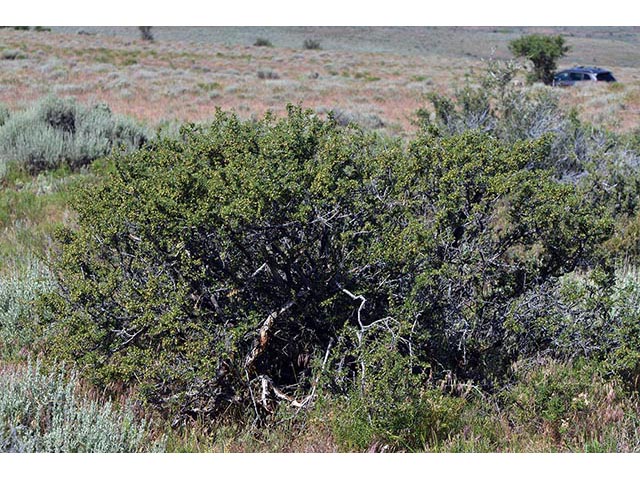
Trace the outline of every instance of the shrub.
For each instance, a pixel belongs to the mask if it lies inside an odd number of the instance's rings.
[[[0,372],[0,452],[135,452],[161,448],[161,444],[154,444],[148,440],[146,423],[136,421],[131,407],[127,405],[120,411],[111,403],[92,400],[78,394],[78,379],[75,373],[67,375],[61,366],[47,374],[42,371],[39,364],[30,364],[28,368]]]
[[[266,374],[279,387],[309,382],[309,364],[295,360],[322,351],[344,321],[343,306],[353,303],[335,287],[348,251],[357,247],[363,220],[354,204],[363,196],[358,191],[359,180],[366,172],[370,141],[357,132],[346,133],[309,115],[292,109],[288,119],[277,123],[269,117],[256,124],[240,122],[235,116],[219,113],[211,127],[192,127],[183,131],[184,143],[166,140],[123,160],[124,164],[108,173],[107,188],[100,193],[87,191],[76,203],[84,228],[63,234],[65,260],[59,264],[73,293],[51,299],[60,340],[68,333],[79,342],[58,343],[60,353],[92,366],[97,378],[129,380],[141,373],[153,401],[163,404],[173,397],[175,403],[194,406],[200,402],[213,413],[231,403],[251,401],[246,388],[245,367],[257,385]],[[85,279],[77,263],[106,266]],[[107,266],[119,250],[132,260]],[[101,314],[91,305],[105,300],[109,306]],[[277,320],[278,335],[274,336],[268,327]],[[136,188],[135,196],[126,193],[126,183]],[[117,228],[110,234],[104,229],[109,223]],[[111,327],[114,315],[123,319]],[[84,341],[98,349],[85,350]],[[160,390],[156,380],[166,378]],[[147,208],[139,209],[141,197]]]
[[[489,61],[484,74],[476,85],[468,85],[455,91],[453,97],[432,93],[428,95],[432,108],[417,110],[418,124],[425,130],[437,136],[457,135],[469,130],[482,131],[507,143],[540,138],[548,135],[552,140],[550,151],[545,156],[540,156],[529,167],[550,169],[559,180],[579,184],[585,196],[596,208],[606,205],[609,210],[616,215],[627,215],[634,211],[637,197],[636,193],[640,180],[636,170],[640,160],[638,152],[633,146],[633,140],[584,123],[579,120],[575,111],[566,112],[560,108],[557,92],[545,86],[523,87],[515,81],[520,67],[512,62]]]
[[[570,47],[565,44],[565,39],[561,36],[549,36],[535,34],[531,35],[526,35],[509,43],[509,50],[516,56],[521,57],[525,57],[533,63],[533,79],[537,81],[541,81],[547,85],[551,85],[556,67],[556,61],[567,53]]]
[[[15,113],[0,127],[0,160],[4,163],[14,162],[31,173],[35,173],[65,164],[72,168],[78,168],[108,154],[114,149],[122,148],[129,151],[140,148],[148,139],[150,135],[144,128],[127,118],[113,115],[106,105],[98,105],[87,107],[77,104],[72,100],[47,97],[26,111]]]
[[[32,303],[38,293],[50,291],[53,286],[53,281],[47,269],[38,261],[32,258],[28,258],[23,265],[15,265],[11,271],[0,274],[0,349],[1,353],[0,359],[9,360],[16,356],[21,349],[31,346],[34,340],[34,331],[28,326],[24,324]]]
[[[28,57],[22,52],[23,51],[18,50],[3,50],[1,54],[3,60],[8,60],[24,59]]]
[[[513,424],[537,434],[543,433],[556,445],[570,444],[595,445],[605,440],[612,430],[624,428],[625,413],[620,388],[613,382],[606,380],[597,364],[582,361],[566,363],[544,361],[524,368],[518,373],[518,383],[504,395],[510,417]]]
[[[276,79],[280,78],[278,73],[272,70],[258,70],[257,75],[259,79]]]
[[[180,141],[166,139],[128,156],[115,158],[102,183],[81,189],[74,204],[78,212],[78,230],[61,230],[58,240],[61,250],[53,267],[62,289],[42,298],[41,319],[53,335],[52,354],[78,362],[98,382],[139,382],[147,400],[163,408],[173,406],[182,415],[237,413],[266,415],[278,401],[303,403],[312,397],[317,379],[317,360],[334,348],[327,371],[340,372],[330,388],[343,392],[355,381],[380,325],[397,337],[398,354],[411,357],[412,370],[440,378],[448,373],[489,386],[501,382],[518,353],[510,349],[509,332],[502,321],[518,299],[580,265],[586,268],[598,263],[598,245],[611,231],[607,215],[584,206],[574,186],[556,183],[547,171],[525,168],[548,153],[547,139],[506,145],[477,132],[441,139],[422,132],[408,147],[355,128],[340,128],[335,121],[324,122],[311,113],[290,106],[287,119],[241,122],[236,116],[219,112],[210,127],[187,127]]]
[[[10,117],[11,113],[8,108],[4,105],[0,103],[0,127],[2,127]]]
[[[140,26],[138,28],[140,32],[141,38],[144,41],[154,42],[154,38],[152,32],[152,27],[148,26]]]
[[[313,39],[305,39],[303,43],[303,48],[307,50],[317,50],[321,49],[321,46],[320,41]]]
[[[354,124],[366,129],[377,129],[382,128],[386,125],[379,116],[375,114],[367,114],[362,112],[345,110],[340,108],[333,108],[328,110],[324,108],[319,108],[317,112],[322,113],[327,111],[332,119],[342,126],[347,126]]]
[[[461,416],[466,400],[448,395],[430,383],[426,376],[412,374],[411,359],[399,354],[397,340],[388,332],[378,333],[377,338],[369,342],[362,356],[362,366],[346,397],[335,405],[332,427],[336,440],[342,449],[348,451],[365,451],[374,449],[414,451],[435,450],[451,436],[455,435],[462,427]]]
[[[640,282],[637,271],[633,268],[619,269],[613,274],[597,269],[588,274],[574,272],[563,277],[548,289],[535,291],[514,308],[506,322],[512,330],[523,336],[515,347],[526,355],[531,354],[527,346],[536,345],[539,351],[541,346],[547,345],[547,355],[564,360],[583,358],[600,362],[608,372],[623,381],[623,385],[635,391],[640,383],[640,312],[637,306],[640,299]]]
[[[259,37],[260,38],[257,38],[253,45],[259,47],[273,47],[273,45],[271,41],[267,39]]]

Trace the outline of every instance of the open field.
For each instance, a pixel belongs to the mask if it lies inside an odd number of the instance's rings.
[[[483,67],[487,58],[509,58],[507,43],[525,32],[564,33],[572,49],[559,67],[577,64],[594,64],[612,69],[620,82],[616,85],[596,85],[560,91],[563,103],[577,107],[585,119],[623,130],[634,129],[640,116],[640,29],[630,27],[602,28],[529,28],[413,27],[409,28],[325,27],[214,27],[205,28],[153,27],[154,43],[142,42],[136,27],[55,27],[52,32],[14,31],[6,29],[0,31],[0,101],[13,108],[21,107],[44,95],[72,96],[84,102],[107,102],[116,113],[127,114],[154,124],[169,120],[196,121],[211,117],[216,107],[235,110],[242,116],[260,115],[268,109],[281,113],[287,102],[322,111],[337,109],[357,118],[363,125],[397,133],[410,129],[415,111],[424,104],[427,92],[449,92],[461,86]],[[305,39],[318,39],[321,50],[306,50],[301,47]],[[268,39],[274,47],[253,47],[257,38]]]

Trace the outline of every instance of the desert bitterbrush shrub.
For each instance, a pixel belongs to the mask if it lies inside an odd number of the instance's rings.
[[[511,362],[519,358],[504,320],[519,299],[577,267],[588,268],[598,261],[600,242],[609,235],[610,221],[600,210],[587,208],[573,185],[557,183],[548,171],[527,167],[549,152],[548,138],[509,144],[475,131],[441,139],[422,132],[408,145],[352,127],[345,128],[292,106],[286,118],[278,120],[270,114],[258,121],[241,121],[236,115],[220,112],[209,126],[186,126],[179,139],[164,139],[129,155],[114,157],[101,182],[81,188],[73,204],[78,213],[78,228],[59,231],[54,267],[61,288],[40,299],[40,321],[52,333],[51,354],[78,363],[99,384],[136,382],[147,401],[185,416],[269,412],[283,393],[303,398],[315,389],[315,360],[329,354],[325,369],[337,375],[329,390],[346,391],[357,378],[379,328],[402,338],[397,354],[412,357],[413,370],[439,377],[450,374],[488,386],[502,382]],[[549,346],[531,344],[529,354]]]
[[[148,440],[148,425],[143,421],[138,421],[129,405],[118,408],[112,403],[92,399],[80,394],[77,373],[66,373],[62,366],[54,368],[48,373],[42,370],[38,363],[30,363],[28,367],[0,371],[0,451],[9,452],[137,452],[160,449],[162,444]]]

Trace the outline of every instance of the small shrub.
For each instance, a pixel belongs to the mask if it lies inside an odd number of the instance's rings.
[[[336,406],[333,421],[333,430],[336,440],[342,449],[349,451],[365,451],[376,448],[411,451],[434,450],[462,428],[461,417],[465,403],[464,399],[451,396],[429,384],[427,378],[414,374],[408,360],[394,351],[393,342],[387,339],[386,345],[369,346],[363,360],[363,368],[350,393],[342,403]]]
[[[253,45],[259,47],[273,47],[273,45],[271,41],[265,38],[258,37],[260,38],[257,38]]]
[[[218,82],[209,82],[207,83],[198,83],[197,86],[201,89],[206,92],[209,92],[222,89],[222,85]]]
[[[5,106],[6,105],[0,104],[0,128],[4,125],[11,115],[11,114],[10,110]]]
[[[66,374],[62,367],[55,368],[49,373],[44,373],[39,364],[32,363],[27,368],[10,371],[0,371],[0,452],[101,452],[105,453],[132,452],[162,449],[161,444],[149,442],[146,422],[136,421],[132,408],[127,405],[117,410],[112,403],[88,399],[78,393],[78,378],[76,373]]]
[[[9,60],[26,59],[27,57],[24,53],[19,50],[3,50],[1,54],[2,59],[7,60]]]
[[[320,41],[313,39],[305,39],[303,43],[303,48],[307,50],[317,50],[321,49],[321,46]]]
[[[138,27],[140,32],[141,38],[144,41],[153,42],[154,38],[152,32],[152,27],[148,26],[142,26]]]
[[[141,147],[151,135],[146,129],[128,118],[113,115],[106,105],[97,105],[90,107],[79,105],[73,100],[47,97],[27,110],[13,114],[0,128],[0,162],[5,163],[14,162],[29,172],[34,173],[64,165],[74,168],[85,166],[97,158],[107,155],[114,149],[121,149],[132,151]]]
[[[261,79],[279,79],[280,77],[278,73],[272,70],[259,70],[257,73],[258,78]]]
[[[514,424],[523,427],[530,432],[542,433],[557,444],[579,441],[585,443],[601,440],[611,426],[620,423],[625,417],[620,400],[622,391],[614,384],[605,380],[598,364],[579,361],[573,364],[544,361],[540,364],[532,364],[518,373],[519,381],[506,394],[509,415]]]
[[[361,71],[354,73],[354,78],[357,79],[361,79],[367,82],[372,82],[381,80],[379,79],[381,78],[373,75],[369,72],[359,72]]]
[[[27,258],[20,264],[14,265],[12,270],[0,273],[0,360],[9,360],[15,357],[21,349],[31,347],[35,339],[35,331],[29,326],[24,323],[31,308],[31,304],[39,293],[50,291],[54,285],[50,273],[40,262],[32,258]]]
[[[383,128],[385,125],[384,121],[377,115],[372,113],[365,113],[357,111],[346,110],[341,108],[332,108],[328,109],[324,107],[317,108],[318,113],[327,113],[337,124],[345,127],[354,124],[368,130],[371,130]]]

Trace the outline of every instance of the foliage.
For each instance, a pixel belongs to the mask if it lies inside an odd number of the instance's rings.
[[[265,69],[267,70],[258,70],[257,73],[257,77],[260,79],[276,79],[280,78],[279,74],[275,71],[270,69]]]
[[[257,38],[253,45],[259,47],[273,47],[273,46],[272,42],[268,39],[260,37],[258,38]]]
[[[519,371],[519,382],[506,394],[507,402],[510,406],[509,414],[513,422],[534,431],[544,431],[556,443],[579,441],[584,444],[594,444],[608,434],[612,426],[621,424],[625,415],[620,397],[622,392],[618,386],[605,380],[597,364],[580,361],[573,364],[550,362],[544,362],[540,365],[532,365]]]
[[[321,44],[319,40],[309,38],[304,40],[303,44],[303,48],[307,50],[317,50],[321,49]]]
[[[173,405],[181,415],[210,414],[267,411],[284,395],[308,395],[315,383],[315,361],[336,345],[328,370],[341,372],[332,388],[347,389],[356,379],[374,325],[398,336],[400,355],[411,355],[414,369],[440,378],[448,373],[489,386],[501,380],[518,353],[509,348],[510,332],[502,322],[518,298],[580,265],[585,267],[598,262],[598,246],[611,230],[606,214],[586,207],[573,186],[556,183],[547,171],[524,168],[549,151],[547,139],[508,146],[477,132],[442,139],[422,133],[408,147],[353,128],[344,129],[291,106],[287,119],[265,118],[257,122],[241,122],[236,116],[219,112],[211,126],[184,128],[181,141],[165,139],[130,155],[115,158],[102,184],[81,190],[76,202],[79,229],[61,231],[55,269],[61,290],[44,298],[42,320],[55,339],[51,355],[78,361],[98,383],[139,381],[147,400],[164,408]]]
[[[152,31],[152,27],[148,26],[139,26],[138,28],[140,32],[141,38],[144,41],[154,42],[154,39]]]
[[[23,323],[31,306],[31,303],[40,292],[49,291],[54,284],[45,266],[35,259],[30,258],[23,264],[5,273],[0,273],[0,360],[9,360],[17,355],[21,349],[32,346],[34,332]]]
[[[317,353],[344,323],[341,305],[351,303],[345,294],[334,300],[346,257],[360,243],[358,231],[362,229],[358,185],[367,168],[368,141],[356,131],[342,135],[335,127],[293,110],[289,120],[277,123],[269,117],[257,124],[240,122],[236,117],[220,113],[209,128],[192,127],[183,130],[184,143],[167,140],[116,163],[100,191],[86,191],[76,204],[83,229],[63,234],[63,260],[59,266],[67,294],[53,302],[57,321],[54,325],[61,338],[69,334],[75,341],[58,343],[62,351],[92,365],[97,376],[129,379],[136,375],[147,384],[156,402],[178,393],[184,405],[191,403],[183,398],[188,391],[198,400],[213,398],[212,411],[237,400],[235,389],[244,389],[245,366],[254,379],[264,373],[280,386],[308,380],[308,366],[295,359]],[[268,335],[267,351],[249,362],[260,324],[278,314],[278,336]],[[107,307],[101,312],[93,308],[100,303]]]
[[[22,51],[15,49],[5,49],[7,50],[3,50],[0,54],[3,60],[18,60],[27,58],[27,57]]]
[[[469,130],[484,132],[509,144],[523,140],[538,139],[545,136],[551,140],[550,149],[545,156],[540,156],[527,168],[542,168],[551,170],[556,178],[564,182],[577,184],[585,197],[596,208],[604,206],[616,217],[632,215],[636,208],[637,200],[636,192],[640,181],[637,167],[640,163],[640,152],[634,145],[634,140],[582,122],[578,119],[575,111],[567,112],[560,107],[558,93],[551,88],[542,86],[526,87],[518,85],[516,80],[520,67],[512,62],[489,61],[485,72],[478,80],[478,84],[468,84],[456,90],[451,97],[434,93],[428,95],[432,109],[421,108],[417,113],[417,124],[426,131],[438,136],[457,135]]]
[[[365,355],[361,357],[362,367],[347,396],[334,407],[335,414],[332,424],[337,443],[346,451],[364,451],[375,448],[409,451],[422,451],[436,448],[461,429],[461,416],[465,403],[464,399],[449,395],[429,383],[427,376],[412,374],[411,359],[399,354],[394,336],[384,335],[370,344]]]
[[[162,445],[148,440],[147,424],[136,421],[131,407],[127,405],[120,410],[110,402],[99,402],[78,394],[78,376],[74,373],[67,375],[61,366],[46,374],[39,365],[31,363],[28,368],[2,372],[0,376],[0,451],[5,452],[136,452],[161,449]]]
[[[537,81],[541,81],[547,85],[551,85],[556,67],[556,61],[567,53],[570,47],[565,44],[565,40],[561,35],[555,36],[550,36],[535,34],[523,36],[509,43],[509,50],[517,57],[525,57],[533,63],[533,79]]]
[[[144,128],[127,118],[113,115],[106,105],[97,105],[90,107],[79,105],[72,100],[48,97],[37,104],[22,112],[13,113],[0,128],[0,160],[3,164],[15,162],[30,173],[56,168],[63,164],[75,169],[86,165],[97,158],[107,155],[115,148],[123,148],[129,151],[139,148],[147,141],[150,135]]]
[[[11,113],[7,107],[3,104],[0,104],[0,127],[2,127],[10,117]]]

